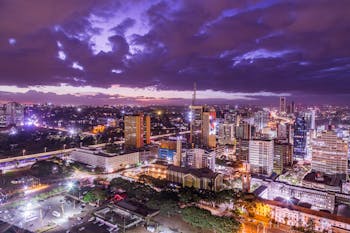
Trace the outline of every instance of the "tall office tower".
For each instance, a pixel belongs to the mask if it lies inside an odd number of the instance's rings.
[[[250,192],[251,177],[250,170],[250,164],[245,162],[244,161],[241,171],[242,188],[242,191],[247,193]]]
[[[259,111],[254,114],[254,126],[255,126],[257,131],[261,131],[262,129],[268,125],[269,119],[269,113],[265,111]]]
[[[291,103],[291,113],[294,114],[295,112],[295,104],[293,100]]]
[[[286,97],[280,97],[280,101],[279,110],[280,113],[286,113]]]
[[[208,112],[203,112],[202,127],[202,145],[206,147],[213,148],[217,147],[216,146],[216,114],[215,109],[210,109],[210,111]]]
[[[190,149],[186,151],[185,160],[185,166],[187,167],[199,169],[202,168],[209,168],[213,170],[215,169],[215,162],[216,152],[213,150],[206,150],[199,148],[193,148],[195,149]]]
[[[6,104],[5,105],[5,112],[6,122],[6,126],[13,125],[14,125],[18,126],[23,124],[24,122],[24,110],[23,106],[15,102],[10,102]]]
[[[294,159],[298,160],[302,160],[305,159],[306,155],[307,132],[307,125],[304,117],[299,116],[295,119],[294,126],[293,146],[293,155]]]
[[[203,113],[203,107],[201,106],[195,106],[191,105],[190,108],[190,142],[192,145],[192,147],[200,147],[202,144],[202,125],[203,119],[202,121]]]
[[[181,166],[182,156],[182,140],[181,136],[179,136],[177,137],[176,146],[176,153],[174,159],[174,165],[177,166]]]
[[[243,122],[243,123],[236,127],[236,131],[235,132],[236,138],[243,139],[250,139],[254,137],[255,135],[255,127],[250,124],[246,122]]]
[[[311,166],[313,171],[320,172],[327,174],[348,174],[348,143],[341,139],[337,137],[336,133],[333,131],[326,131],[312,141],[312,157]]]
[[[276,129],[277,127],[277,138],[280,139],[287,139],[287,125],[282,123],[278,123]]]
[[[151,119],[149,115],[147,115],[144,117],[145,121],[145,130],[146,144],[151,144]]]
[[[0,128],[8,127],[7,126],[7,117],[5,113],[6,112],[4,108],[1,106],[0,107]]]
[[[261,174],[269,176],[272,174],[273,170],[274,148],[274,144],[273,140],[250,140],[249,143],[249,165],[250,163],[252,173],[253,173]]]
[[[311,130],[315,130],[315,122],[316,114],[316,110],[312,109],[314,110],[311,110],[311,119],[310,128]]]
[[[287,123],[286,126],[286,130],[287,142],[293,145],[293,135],[292,124]]]
[[[237,160],[241,161],[245,161],[248,162],[249,154],[249,140],[247,139],[240,139],[237,141],[236,156]]]
[[[223,124],[219,124],[218,141],[219,144],[222,145],[233,145],[235,140],[235,125],[232,123],[221,123]]]
[[[293,155],[292,145],[289,143],[281,141],[275,140],[274,143],[274,166],[273,171],[277,174],[281,174],[284,168],[293,166],[292,165],[293,161],[292,155]]]
[[[134,115],[124,116],[124,128],[125,146],[128,148],[139,148],[143,146],[144,146],[145,136],[146,138],[146,144],[150,143],[150,134],[151,129],[150,122],[150,116],[145,116],[142,114],[138,114],[140,115]]]
[[[239,120],[239,115],[235,112],[227,112],[229,113],[225,113],[224,118],[224,122],[227,123],[232,123],[236,124],[237,120]]]
[[[295,104],[293,100],[289,105],[288,103],[287,112],[289,114],[294,114],[295,112]]]

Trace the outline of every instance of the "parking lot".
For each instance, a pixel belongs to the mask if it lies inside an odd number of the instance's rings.
[[[35,232],[45,231],[48,232],[65,232],[64,229],[69,229],[88,220],[90,215],[90,211],[95,208],[66,197],[63,194],[58,196],[54,196],[42,201],[34,201],[31,199],[28,200],[22,205],[14,207],[0,208],[0,219],[13,225]]]

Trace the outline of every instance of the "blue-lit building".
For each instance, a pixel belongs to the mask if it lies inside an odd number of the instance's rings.
[[[174,150],[166,148],[159,148],[158,153],[158,157],[161,159],[168,160],[166,161],[172,162],[176,153],[176,150]]]
[[[300,116],[298,116],[295,121],[294,126],[294,138],[293,136],[294,141],[293,145],[294,145],[293,149],[293,153],[294,159],[301,160],[305,158],[307,153],[306,149],[307,141],[307,123],[304,117]]]

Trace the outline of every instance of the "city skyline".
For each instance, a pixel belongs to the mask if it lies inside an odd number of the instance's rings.
[[[350,96],[349,82],[350,60],[349,42],[350,2],[341,0],[335,4],[331,1],[251,1],[131,1],[80,1],[36,1],[32,2],[14,1],[4,1],[0,3],[0,102],[15,101],[23,103],[88,104],[100,105],[109,104],[189,104],[192,96],[193,83],[197,82],[197,99],[200,104],[272,103],[277,106],[279,97],[286,96],[287,101],[293,100],[297,103],[308,104],[346,104]]]

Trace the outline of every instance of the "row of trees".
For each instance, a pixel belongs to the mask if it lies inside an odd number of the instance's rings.
[[[239,232],[240,228],[240,224],[238,221],[231,217],[221,217],[213,215],[208,211],[195,207],[187,207],[182,210],[182,216],[185,222],[186,222],[196,227],[198,227],[204,229],[211,230],[215,232],[222,233],[235,232]]]
[[[206,190],[198,190],[191,188],[170,189],[169,187],[160,192],[156,191],[148,185],[143,183],[130,181],[120,178],[116,178],[111,181],[111,188],[116,190],[120,189],[124,190],[128,194],[128,198],[135,198],[144,200],[147,207],[154,209],[160,209],[161,214],[170,216],[176,214],[181,213],[184,220],[194,226],[204,229],[212,230],[214,229],[218,232],[238,232],[240,225],[238,221],[231,217],[225,217],[213,216],[209,211],[203,210],[188,204],[195,204],[202,200],[212,203],[212,205],[239,200],[242,194],[236,190],[226,190],[219,192],[214,192]],[[147,176],[143,176],[143,180],[153,183],[159,182],[151,179]],[[184,209],[179,209],[179,203],[187,205]]]

